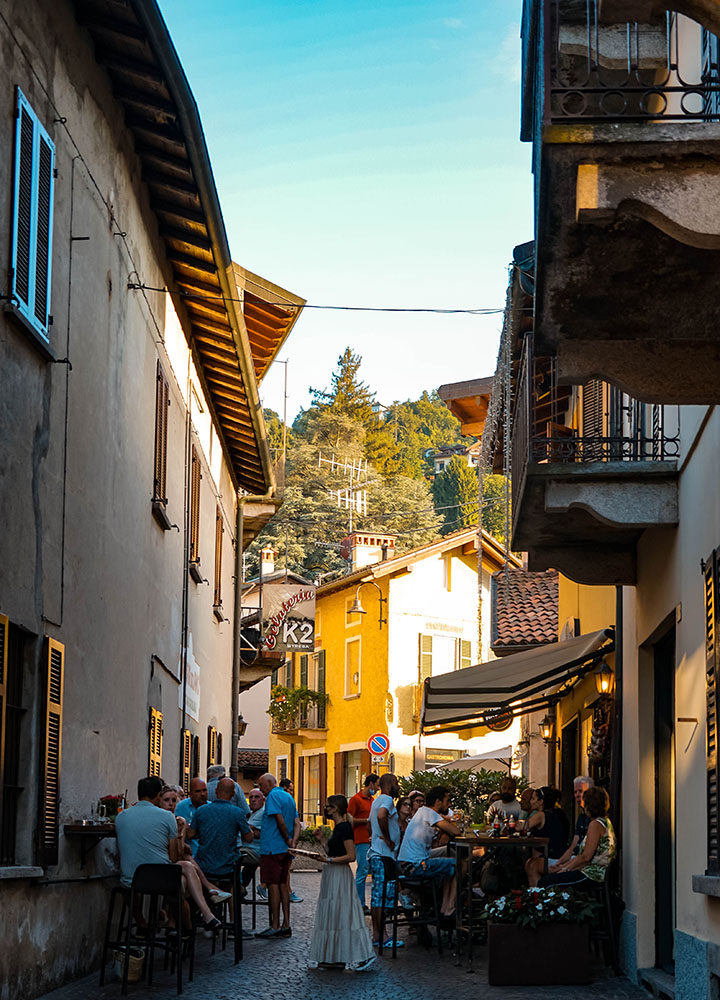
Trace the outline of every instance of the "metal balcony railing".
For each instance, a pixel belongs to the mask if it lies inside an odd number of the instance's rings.
[[[583,387],[559,386],[555,359],[551,357],[535,358],[533,350],[533,335],[528,335],[525,341],[517,375],[512,421],[512,508],[517,513],[525,485],[529,463],[593,463],[662,461],[677,459],[680,448],[678,408],[639,402],[608,383],[592,378]]]
[[[327,706],[323,705],[310,705],[303,709],[296,710],[289,718],[281,720],[277,719],[272,719],[272,732],[278,734],[292,732],[302,729],[326,729],[325,716]]]
[[[545,32],[544,61],[546,75],[544,119],[553,122],[575,122],[720,121],[720,48],[716,37],[689,20],[669,11],[648,23],[604,24],[599,17],[599,0],[543,0]]]

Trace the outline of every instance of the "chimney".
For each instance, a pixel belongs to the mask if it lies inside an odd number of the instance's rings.
[[[350,560],[352,571],[393,558],[396,536],[361,532],[355,532],[341,540],[341,553],[345,559]]]
[[[261,551],[260,555],[262,567],[262,575],[265,579],[275,571],[275,559],[277,552],[271,546],[266,546]]]

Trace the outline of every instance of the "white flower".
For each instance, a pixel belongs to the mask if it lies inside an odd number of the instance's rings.
[[[562,893],[562,898],[566,900],[569,900],[570,898],[570,894],[566,893]]]
[[[535,906],[537,911],[542,911],[542,905],[539,904]]]
[[[543,891],[538,887],[529,887],[527,890],[528,893],[540,893]]]
[[[567,913],[567,909],[565,907],[561,906],[559,907],[558,908],[558,914],[565,915],[563,914]]]

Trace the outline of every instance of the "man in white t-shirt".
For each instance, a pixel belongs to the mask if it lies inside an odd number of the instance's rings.
[[[406,829],[398,855],[398,859],[402,873],[418,878],[446,878],[440,911],[445,915],[450,915],[454,912],[456,899],[455,882],[455,857],[433,857],[431,853],[432,842],[438,830],[452,837],[459,837],[462,831],[446,818],[449,809],[450,789],[444,786],[435,786],[426,794],[426,805],[418,809]]]
[[[388,771],[379,778],[380,794],[375,797],[370,810],[369,821],[371,838],[368,856],[368,864],[372,877],[371,900],[371,910],[373,933],[373,944],[378,945],[380,941],[384,941],[385,928],[382,918],[382,900],[385,877],[382,857],[395,859],[400,841],[400,829],[397,811],[394,799],[399,795],[400,791],[396,775]],[[386,883],[386,905],[391,905],[395,889],[395,882]],[[398,941],[397,946],[402,947],[404,942]]]
[[[504,814],[508,817],[512,814],[516,821],[520,816],[522,809],[520,801],[516,798],[517,786],[515,778],[508,776],[503,779],[500,785],[500,799],[495,801],[489,808],[487,814],[487,820],[489,824],[493,823],[496,813],[500,818]]]

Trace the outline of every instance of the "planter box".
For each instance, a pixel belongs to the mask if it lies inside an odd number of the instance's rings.
[[[578,985],[591,983],[591,962],[589,948],[589,924],[561,923],[543,924],[535,929],[522,927],[516,924],[488,923],[488,981],[490,986],[524,985]]]

